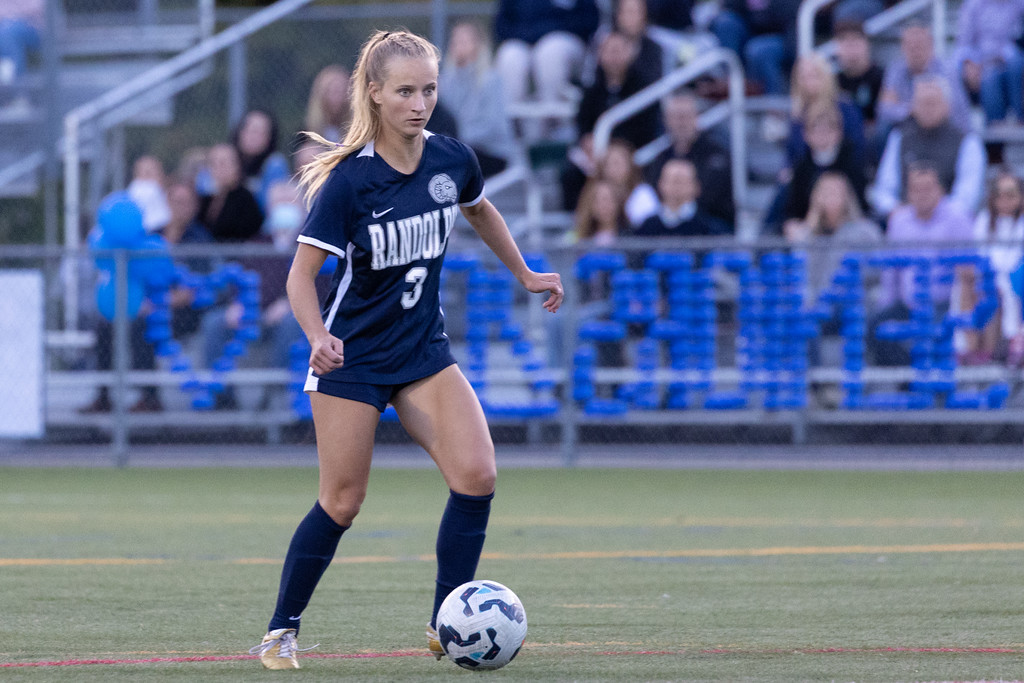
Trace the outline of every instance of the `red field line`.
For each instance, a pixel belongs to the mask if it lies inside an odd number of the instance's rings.
[[[975,648],[953,647],[927,648],[898,647],[876,648],[850,648],[837,647],[816,649],[782,649],[752,650],[721,648],[712,648],[696,650],[656,650],[604,651],[593,653],[602,656],[659,656],[708,655],[850,654],[897,654],[901,653],[920,654],[1024,654],[1024,648]],[[258,659],[252,655],[229,655],[138,658],[134,659],[75,659],[51,661],[0,663],[0,668],[55,667],[67,666],[149,664],[234,661]],[[394,651],[388,652],[341,654],[305,654],[302,658],[331,659],[370,659],[432,656],[430,652],[416,651]]]
[[[647,650],[625,651],[603,651],[595,654],[605,656],[681,655],[687,654],[754,655],[799,654],[803,655],[824,654],[896,654],[900,653],[921,654],[937,653],[942,654],[1024,654],[1024,648],[956,648],[952,647],[936,648],[891,647],[881,648],[852,648],[835,647],[815,649],[776,649],[754,650],[723,648],[712,648],[696,650]]]
[[[141,658],[133,659],[77,659],[50,661],[28,662],[16,662],[0,663],[0,668],[77,666],[88,665],[113,665],[169,663],[213,662],[259,659],[257,656],[245,654],[239,655],[225,655]],[[302,658],[337,659],[364,659],[427,656],[432,656],[430,652],[412,651],[397,651],[393,652],[342,654],[303,654]]]

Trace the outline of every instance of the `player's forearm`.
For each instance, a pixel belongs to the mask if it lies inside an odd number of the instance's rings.
[[[467,219],[484,242],[495,254],[516,278],[521,282],[529,270],[503,218],[498,211],[488,200],[484,199],[481,204],[464,211]]]
[[[319,301],[313,278],[293,266],[289,274],[286,287],[289,302],[293,313],[303,332],[312,345],[318,339],[328,334],[321,317]]]

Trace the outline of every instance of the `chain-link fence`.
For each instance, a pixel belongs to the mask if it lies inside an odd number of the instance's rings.
[[[561,271],[569,290],[566,307],[552,317],[518,287],[462,223],[448,251],[442,301],[456,357],[479,394],[498,440],[549,444],[571,459],[575,444],[880,438],[1019,439],[1023,417],[1018,359],[1005,350],[972,366],[963,350],[1005,307],[991,265],[972,250],[945,253],[795,252],[783,244],[690,243],[624,244],[621,249],[590,252],[561,244],[558,219],[530,217],[533,199],[509,191],[495,198],[537,267]],[[4,377],[19,389],[2,395],[8,419],[0,437],[110,443],[122,459],[134,442],[291,443],[310,439],[309,404],[301,390],[309,352],[281,297],[292,250],[265,245],[178,245],[169,252],[63,248],[50,247],[0,248],[0,274],[10,295],[2,303]],[[309,96],[318,74],[330,64],[350,68],[361,43],[374,28],[404,26],[429,36],[438,32],[437,2],[339,6],[315,3],[252,33],[241,32],[135,93],[81,117],[73,179],[59,205],[73,210],[67,242],[84,244],[103,196],[128,187],[133,162],[144,155],[157,158],[167,174],[194,183],[207,147],[227,140],[246,111],[262,108],[278,121],[278,150],[291,162],[296,132],[305,128]],[[41,242],[46,200],[30,195],[6,200],[0,222],[25,241]],[[876,320],[875,283],[900,268],[918,290],[901,319]],[[177,23],[203,3],[84,2],[95,22],[108,12],[156,12],[158,23]],[[932,282],[953,287],[954,273],[972,270],[971,296],[947,297],[938,309],[922,294]],[[447,2],[446,16],[488,16],[490,4]],[[384,438],[405,439],[390,410],[380,427]],[[59,183],[52,177],[38,195],[49,194],[53,217]],[[821,279],[822,262],[829,263],[829,278]],[[121,71],[127,84],[140,74]]]
[[[460,235],[449,244],[441,299],[454,352],[479,396],[499,441],[549,443],[570,458],[577,443],[849,439],[898,438],[1020,439],[1023,416],[1020,359],[1003,352],[974,365],[964,361],[971,339],[998,321],[1003,294],[989,260],[968,249],[941,251],[797,251],[775,248],[680,248],[680,244],[599,251],[560,249],[526,255],[534,268],[560,270],[567,285],[567,305],[556,315],[547,314],[471,235]],[[39,320],[28,328],[42,330],[42,274],[32,285],[23,279],[50,269],[91,284],[83,290],[83,325],[75,332],[5,335],[6,377],[42,358],[33,382],[19,383],[18,407],[39,405],[39,431],[6,434],[79,442],[111,442],[127,457],[130,442],[294,442],[309,439],[309,403],[302,391],[310,351],[292,316],[274,304],[281,298],[291,250],[243,245],[181,248],[170,252],[95,251],[67,257],[38,250],[0,251],[0,276],[22,278],[16,285],[38,293],[10,298],[4,320]],[[902,312],[883,305],[878,289],[896,272],[910,284]],[[383,416],[382,436],[404,439],[390,408]],[[821,278],[823,262],[834,268]]]

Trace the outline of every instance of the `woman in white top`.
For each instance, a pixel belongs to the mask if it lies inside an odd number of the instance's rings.
[[[980,253],[987,257],[995,273],[995,282],[1000,304],[999,312],[979,335],[974,335],[964,359],[976,362],[990,360],[1006,343],[1012,348],[1021,347],[1024,340],[1022,329],[1022,301],[1010,283],[1010,275],[1020,266],[1024,249],[1024,182],[1009,171],[1001,171],[991,184],[986,207],[978,215],[974,223],[974,238],[980,245]],[[973,295],[976,288],[966,288],[965,296]]]

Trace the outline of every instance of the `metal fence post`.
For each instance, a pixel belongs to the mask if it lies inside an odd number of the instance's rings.
[[[113,360],[114,379],[112,389],[113,404],[112,423],[112,446],[116,466],[122,468],[128,466],[127,412],[126,408],[127,398],[126,378],[129,366],[128,313],[128,252],[119,248],[115,253],[115,302]]]
[[[578,310],[581,299],[575,273],[575,248],[557,251],[558,258],[557,262],[562,279],[564,298],[561,312],[565,313],[560,323],[561,342],[559,346],[560,362],[564,375],[562,386],[562,409],[560,413],[562,464],[566,467],[572,467],[577,463],[578,425],[578,412],[574,396],[575,375],[573,365],[578,328]]]
[[[245,41],[242,40],[231,45],[228,49],[228,129],[233,129],[242,119],[245,114],[247,106],[247,50]]]

